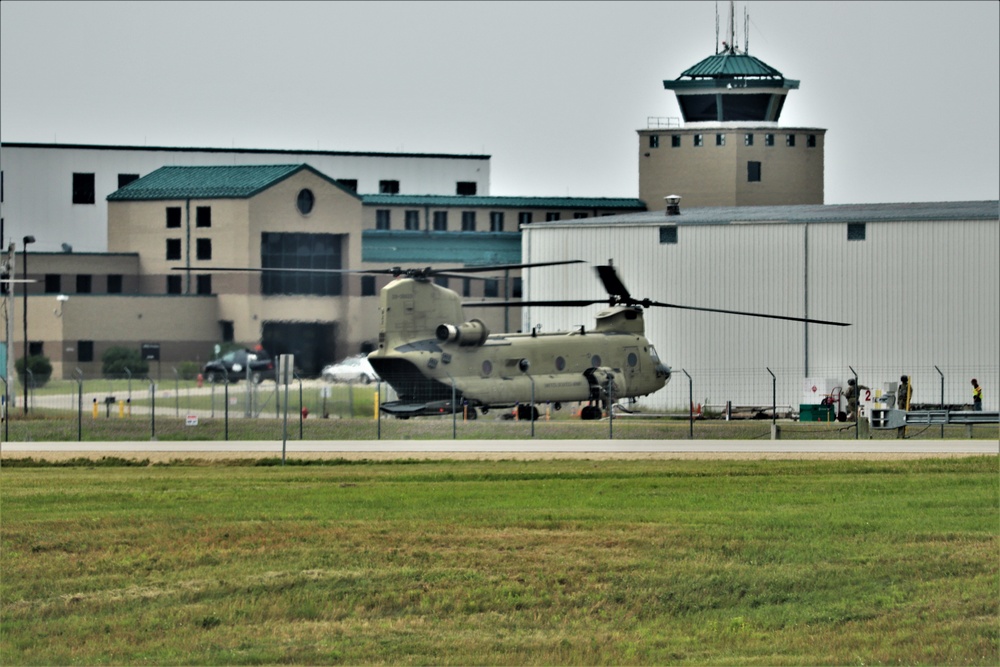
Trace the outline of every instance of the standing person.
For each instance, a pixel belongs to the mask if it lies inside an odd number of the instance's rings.
[[[973,387],[973,411],[982,411],[982,387],[978,383],[977,379],[972,379],[971,383]]]
[[[897,408],[901,410],[908,410],[913,392],[913,388],[907,375],[901,376],[897,397]]]
[[[848,389],[843,393],[847,401],[848,409],[847,421],[857,421],[857,407],[859,396],[859,390],[868,390],[868,387],[861,385],[857,385],[855,379],[852,378],[848,380]]]

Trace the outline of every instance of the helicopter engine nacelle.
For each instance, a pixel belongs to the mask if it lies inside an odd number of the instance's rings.
[[[483,322],[477,319],[475,319],[458,325],[442,324],[437,327],[436,332],[437,339],[442,342],[456,342],[461,346],[479,346],[486,342],[489,335],[489,330]]]

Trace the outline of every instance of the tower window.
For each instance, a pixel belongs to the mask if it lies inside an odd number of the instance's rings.
[[[681,146],[681,135],[671,135],[671,146],[675,148]]]
[[[456,187],[456,194],[462,196],[473,196],[477,194],[477,182],[457,182]]]
[[[716,146],[725,146],[726,140],[726,136],[727,135],[719,133],[721,134],[716,134]]]
[[[400,190],[400,185],[398,180],[381,180],[379,183],[379,194],[398,194]]]
[[[345,179],[336,179],[336,182],[340,185],[349,190],[356,192],[358,188],[358,183],[357,179]]]
[[[747,178],[748,182],[761,182],[761,162],[757,161],[748,161],[747,166]]]
[[[765,146],[774,146],[774,134],[770,133],[766,133],[765,136]]]
[[[74,173],[72,177],[72,204],[95,204],[95,174],[91,173]]]
[[[753,146],[754,140],[754,135],[751,133],[747,133],[744,137],[744,142],[745,146]]]
[[[866,238],[866,223],[849,223],[847,227],[847,241],[864,241]]]
[[[815,148],[817,144],[816,134],[808,134],[807,137],[807,147]]]
[[[649,135],[649,148],[659,148],[659,139],[660,139],[658,135]]]
[[[787,134],[786,137],[786,146],[789,147],[794,147],[795,145],[795,135],[793,134]]]
[[[695,147],[699,147],[703,146],[703,134],[694,134],[693,137],[693,144]]]
[[[121,188],[136,180],[138,180],[139,176],[138,174],[118,174],[118,188]]]

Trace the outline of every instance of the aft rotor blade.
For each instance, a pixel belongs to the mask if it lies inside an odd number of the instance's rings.
[[[644,306],[654,306],[708,312],[765,318],[834,326],[850,326],[850,323],[839,322],[789,316],[776,315],[760,313],[703,307],[697,307],[651,301],[647,302],[646,300],[637,303]]]
[[[610,265],[600,265],[595,267],[602,282],[608,294],[619,298],[623,301],[627,301],[631,300],[631,296],[628,290],[618,276],[614,266]]]
[[[209,267],[197,271],[224,272],[263,273],[263,272],[288,273],[340,274],[353,273],[393,275],[393,269],[359,269],[355,270],[339,269],[285,268],[219,267]],[[172,270],[179,271],[184,271],[195,270],[190,267],[172,267]]]
[[[475,273],[479,273],[503,270],[514,270],[518,269],[584,263],[584,260],[567,260],[565,261],[559,261],[519,264],[498,265],[471,267],[463,267],[447,269],[443,269],[439,271],[432,271],[431,275],[441,275],[445,272],[456,274]]]

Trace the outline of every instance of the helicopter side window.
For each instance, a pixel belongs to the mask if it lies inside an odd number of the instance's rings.
[[[489,376],[492,372],[492,363],[488,360],[484,360],[482,364],[482,375],[485,377]]]
[[[629,367],[635,367],[638,362],[638,356],[633,352],[628,354],[627,361]]]
[[[566,366],[566,362],[563,356],[558,356],[555,360],[555,367],[557,371],[563,371]]]
[[[597,367],[601,366],[601,357],[598,355],[593,355],[591,361],[591,366],[593,367]]]

